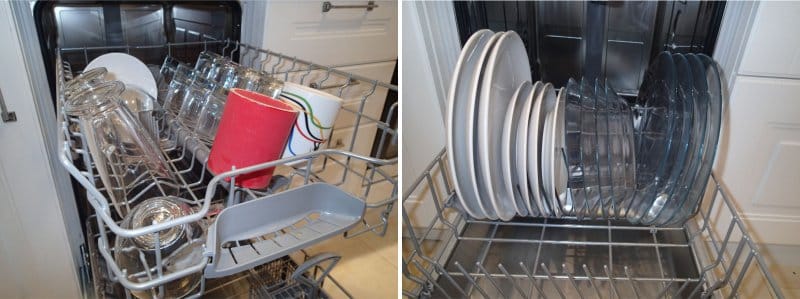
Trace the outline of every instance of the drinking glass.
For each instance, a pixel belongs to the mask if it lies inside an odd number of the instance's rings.
[[[243,68],[240,73],[237,82],[236,80],[235,88],[245,89],[245,90],[258,92],[266,82],[268,78],[268,74],[256,70],[251,68]]]
[[[105,77],[107,74],[107,69],[104,67],[99,67],[84,72],[66,83],[64,87],[64,92],[65,100],[69,101],[74,98],[74,96],[101,83],[106,82]]]
[[[199,114],[195,132],[198,136],[200,140],[210,146],[213,142],[215,136],[223,113],[227,96],[227,90],[221,86],[217,86],[207,97],[205,104]]]
[[[208,79],[212,82],[220,85],[226,89],[229,89],[234,87],[240,73],[241,67],[236,63],[228,59],[224,59],[218,67]]]
[[[204,74],[208,73],[209,70],[213,63],[215,59],[223,58],[222,56],[216,53],[208,51],[202,51],[198,56],[194,69],[199,73]]]
[[[196,75],[196,71],[195,71],[185,64],[179,64],[169,85],[166,95],[164,96],[163,107],[167,112],[174,116],[177,116],[180,110],[187,91],[193,79]]]
[[[206,104],[209,94],[214,90],[216,86],[213,82],[200,78],[196,78],[189,87],[184,98],[178,114],[178,121],[187,128],[192,131],[195,129],[200,112]]]
[[[197,76],[207,80],[214,80],[217,76],[221,69],[230,59],[227,57],[212,53],[211,56],[212,57],[209,62],[203,62],[202,65],[198,64],[199,68],[196,67],[196,71],[198,72]],[[200,62],[198,59],[198,63]]]
[[[77,116],[85,136],[88,148],[104,186],[115,209],[120,216],[125,216],[132,200],[144,197],[152,191],[159,194],[174,193],[176,189],[167,186],[176,186],[173,174],[169,171],[169,167],[159,148],[137,119],[125,105],[121,105],[120,96],[124,88],[122,82],[110,81],[91,87],[76,95],[74,100],[65,104],[65,111]]]
[[[124,89],[120,96],[123,104],[133,113],[148,132],[154,141],[159,141],[159,131],[155,113],[161,109],[156,100],[143,90],[137,87],[127,85]]]
[[[164,60],[161,67],[159,71],[158,77],[156,78],[158,94],[157,97],[157,101],[159,101],[159,104],[163,105],[163,101],[167,93],[172,78],[175,73],[177,68],[181,63],[177,60],[170,56],[167,56]]]

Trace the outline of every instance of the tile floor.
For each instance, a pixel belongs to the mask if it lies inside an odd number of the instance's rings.
[[[388,227],[385,236],[379,236],[371,232],[366,233],[347,239],[340,235],[305,249],[309,255],[325,252],[339,254],[342,258],[332,272],[332,276],[355,298],[396,298],[398,287],[397,279],[399,267],[397,249],[398,230],[397,215],[397,204],[392,210]],[[391,193],[393,185],[384,182],[373,185],[368,197],[368,203],[374,203],[386,199]],[[331,297],[336,298],[346,297],[331,283],[326,282],[324,288]],[[364,219],[368,221],[376,221],[383,209],[367,209]],[[361,188],[359,180],[353,180],[344,185],[344,189],[356,194]]]
[[[398,266],[397,243],[397,211],[396,207],[393,211],[386,235],[381,237],[371,233],[367,233],[348,239],[339,236],[309,248],[305,250],[311,255],[324,252],[330,252],[343,256],[332,272],[332,276],[355,298],[396,298],[398,289],[397,280]],[[326,291],[332,298],[342,298],[346,297],[331,283],[327,282],[324,287]],[[373,213],[378,211],[368,211]]]

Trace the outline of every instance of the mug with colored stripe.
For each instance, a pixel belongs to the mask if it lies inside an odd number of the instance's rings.
[[[333,126],[343,102],[342,98],[305,86],[290,82],[286,82],[279,98],[285,101],[291,102],[302,108],[300,113],[294,125],[294,128],[290,134],[289,141],[283,154],[282,158],[286,158],[303,154],[319,149],[324,146],[331,134]]]

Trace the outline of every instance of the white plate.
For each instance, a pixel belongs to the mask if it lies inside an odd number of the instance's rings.
[[[553,113],[552,141],[553,143],[551,147],[553,156],[551,169],[553,169],[551,181],[551,187],[557,197],[552,198],[558,201],[558,206],[564,208],[571,208],[572,204],[572,199],[567,189],[568,177],[568,173],[565,158],[565,123],[564,119],[565,113],[565,95],[563,86],[558,92],[556,107]],[[558,215],[563,209],[557,209]]]
[[[546,94],[545,103],[555,102],[553,108],[548,112],[544,128],[544,141],[542,150],[543,174],[544,189],[552,211],[556,217],[562,217],[561,205],[566,199],[566,172],[564,168],[564,162],[560,157],[564,142],[563,131],[563,101],[558,101],[554,92],[550,94]]]
[[[516,184],[524,199],[530,216],[541,216],[543,211],[538,203],[535,202],[538,197],[538,192],[532,192],[532,186],[529,182],[529,169],[538,169],[538,163],[534,160],[528,160],[529,149],[536,149],[535,143],[531,144],[531,140],[536,141],[537,138],[530,138],[532,130],[529,124],[534,119],[533,115],[534,103],[543,86],[543,83],[537,81],[533,86],[530,92],[523,98],[524,102],[520,119],[517,125],[516,154],[517,181]]]
[[[540,92],[536,96],[531,114],[531,119],[529,124],[528,155],[528,174],[529,184],[534,195],[534,201],[539,207],[543,214],[553,215],[550,206],[547,202],[548,195],[544,192],[544,182],[545,174],[548,174],[545,169],[546,165],[544,156],[545,148],[543,145],[547,144],[545,139],[546,135],[545,123],[548,115],[555,105],[555,95],[552,84],[548,83],[543,86]]]
[[[141,61],[136,57],[123,53],[114,52],[105,54],[98,57],[91,61],[84,69],[88,70],[99,67],[104,67],[109,71],[105,79],[121,81],[127,86],[135,86],[148,94],[155,99],[158,95],[156,82],[149,68]]]
[[[460,55],[452,78],[448,96],[447,134],[447,147],[450,170],[453,175],[455,189],[459,199],[466,212],[474,218],[487,218],[481,205],[476,185],[474,172],[467,161],[473,161],[470,153],[467,149],[472,146],[468,142],[467,133],[471,134],[471,125],[467,123],[467,115],[473,113],[468,110],[471,101],[474,107],[475,97],[469,97],[470,80],[481,65],[482,58],[481,54],[487,46],[494,33],[489,30],[480,30],[472,35],[465,44]]]
[[[479,162],[480,158],[478,155],[477,132],[478,106],[479,105],[478,92],[482,82],[485,65],[486,60],[499,39],[504,33],[499,31],[492,36],[485,47],[480,52],[476,70],[472,74],[469,83],[468,93],[466,97],[468,100],[466,112],[467,116],[465,126],[467,129],[466,135],[467,139],[466,148],[467,146],[467,164],[473,184],[473,193],[477,194],[478,202],[483,211],[485,218],[494,219],[498,219],[497,214],[491,202],[491,199],[480,176],[482,166]]]
[[[506,192],[512,196],[511,200],[514,205],[517,214],[521,216],[527,216],[529,211],[526,205],[527,196],[523,197],[517,183],[519,180],[516,164],[517,143],[517,129],[523,109],[524,102],[532,90],[532,84],[528,81],[524,81],[518,88],[512,97],[506,112],[501,140],[501,144],[503,149],[501,155],[501,161],[505,177],[505,184]]]
[[[531,81],[530,66],[525,47],[519,36],[512,30],[502,35],[493,49],[486,63],[486,67],[481,84],[478,121],[478,155],[480,159],[481,169],[479,185],[484,187],[499,218],[505,221],[511,220],[515,213],[514,205],[504,186],[504,176],[501,162],[499,163],[502,151],[501,140],[503,120],[507,106],[517,88],[523,81]]]

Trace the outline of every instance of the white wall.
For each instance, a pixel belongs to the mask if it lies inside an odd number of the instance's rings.
[[[727,187],[741,212],[740,216],[748,222],[751,233],[756,240],[763,243],[800,245],[800,238],[796,232],[800,227],[800,202],[794,188],[800,180],[800,104],[798,97],[800,90],[800,35],[791,31],[800,28],[800,2],[758,2],[754,3],[735,3],[727,7],[715,56],[724,69],[730,95],[723,111],[724,123],[715,167],[715,171]]]

